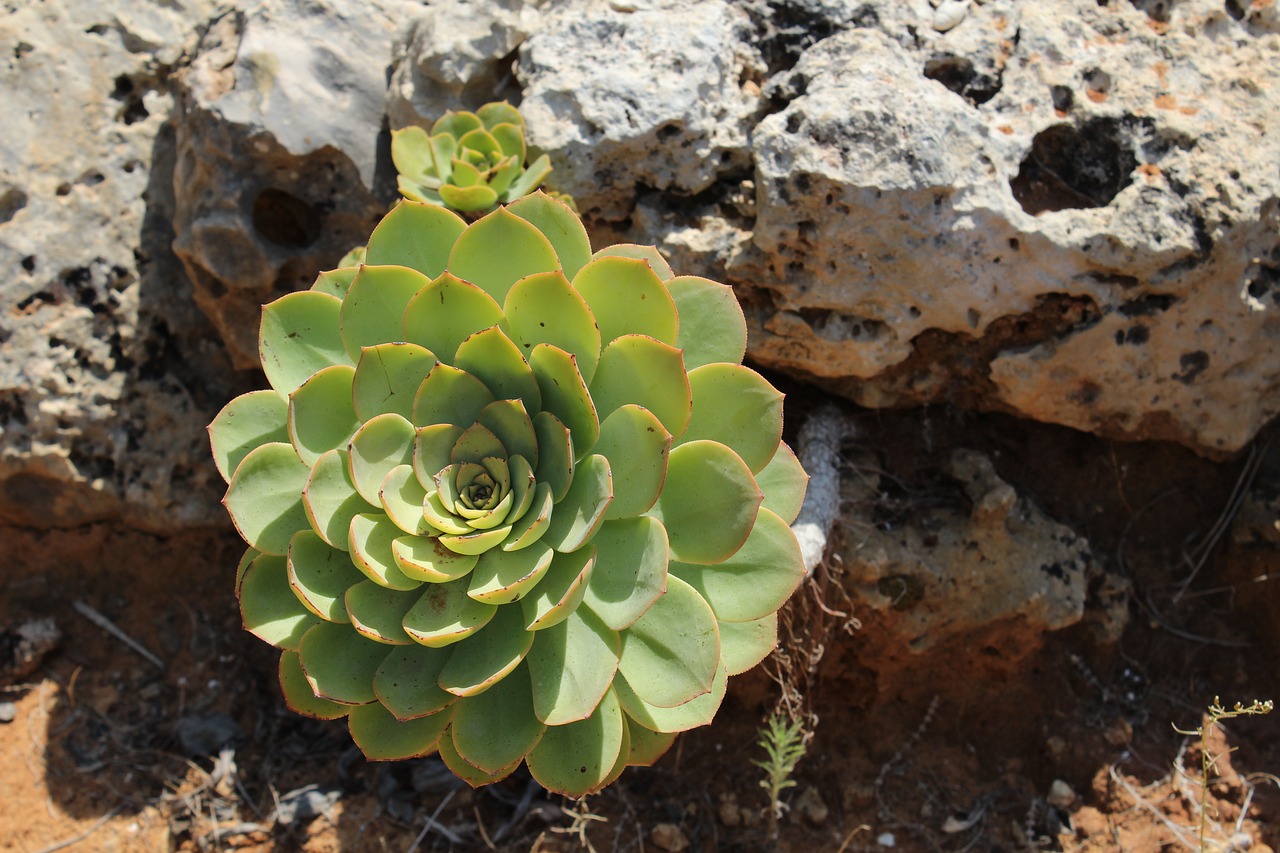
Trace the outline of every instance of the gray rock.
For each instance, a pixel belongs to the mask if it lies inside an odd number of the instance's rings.
[[[363,243],[392,200],[394,190],[383,117],[386,76],[395,24],[414,6],[406,0],[355,3],[344,0],[264,0],[247,12],[230,12],[215,20],[197,45],[195,57],[178,82],[175,249],[194,285],[197,302],[217,327],[237,368],[256,367],[259,306],[284,293],[308,287],[318,271],[332,267],[347,250]],[[376,184],[380,165],[384,179],[380,192]]]
[[[791,74],[765,89],[790,100],[752,133],[761,194],[752,248],[729,259],[729,270],[751,302],[752,355],[766,364],[792,370],[869,406],[908,405],[942,399],[965,406],[1000,409],[1113,437],[1171,439],[1205,451],[1236,451],[1280,410],[1280,243],[1280,178],[1270,166],[1280,154],[1272,56],[1280,43],[1261,14],[1236,21],[1218,3],[1179,2],[1165,27],[1128,3],[1013,4],[976,4],[956,27],[906,48],[894,32],[863,28],[839,33],[807,50]]]
[[[392,129],[416,124],[427,128],[446,111],[453,109],[471,109],[504,97],[518,98],[513,77],[514,52],[544,17],[547,0],[493,0],[489,2],[469,2],[465,0],[442,0],[419,11],[395,42],[393,66],[387,101],[387,111]]]
[[[922,506],[901,505],[892,512],[893,522],[877,516],[882,497],[874,465],[854,463],[861,475],[844,479],[845,505],[853,508],[842,521],[850,532],[840,555],[848,583],[864,607],[881,614],[885,622],[875,642],[885,649],[883,666],[894,666],[905,656],[919,655],[946,642],[978,637],[1004,665],[1013,664],[1039,647],[1045,633],[1075,624],[1083,618],[1088,583],[1101,574],[1085,539],[1047,516],[996,475],[990,459],[975,451],[956,451],[944,469],[960,490],[948,500],[941,483]]]
[[[0,82],[12,120],[0,136],[0,266],[7,271],[0,292],[0,520],[37,526],[70,526],[114,517],[157,530],[215,520],[217,494],[202,456],[203,407],[232,389],[226,357],[210,340],[207,323],[193,307],[188,286],[167,251],[170,140],[165,123],[170,104],[164,84],[188,34],[214,7],[200,0],[179,0],[149,9],[122,2],[86,4],[67,1],[24,5],[0,19]]]
[[[751,22],[745,13],[721,0],[693,4],[654,1],[611,4],[574,1],[556,6],[521,48],[516,74],[525,87],[522,107],[531,144],[553,153],[556,170],[548,184],[573,196],[584,213],[603,219],[621,219],[631,210],[639,186],[685,194],[702,192],[723,176],[750,169],[748,135],[760,108],[758,78],[765,68],[758,52],[750,43]]]
[[[173,727],[174,735],[185,754],[192,756],[207,756],[216,755],[225,748],[233,747],[243,742],[244,734],[238,723],[229,715],[221,713],[189,714],[177,720]]]

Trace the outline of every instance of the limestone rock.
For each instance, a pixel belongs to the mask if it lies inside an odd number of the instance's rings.
[[[515,51],[543,18],[542,12],[548,5],[547,0],[495,0],[477,3],[466,0],[444,0],[421,9],[395,41],[392,73],[387,100],[387,114],[393,129],[415,124],[428,128],[446,111],[461,108],[474,109],[490,101],[520,94],[513,90],[512,65]]]
[[[1169,4],[1168,22],[1156,21],[1131,3],[1076,2],[1051,4],[977,3],[956,27],[909,42],[901,37],[901,14],[838,33],[806,50],[793,70],[765,86],[786,108],[763,119],[752,133],[760,196],[752,248],[729,259],[729,273],[751,298],[752,355],[763,363],[797,372],[869,406],[908,405],[937,400],[1011,412],[1108,436],[1175,440],[1206,451],[1236,451],[1280,410],[1280,177],[1271,166],[1280,154],[1280,110],[1276,110],[1274,15],[1201,0]]]
[[[356,3],[345,0],[264,0],[248,11],[231,11],[215,20],[201,39],[190,67],[183,72],[178,86],[175,248],[194,284],[196,300],[217,327],[237,368],[252,368],[258,364],[256,339],[260,306],[284,293],[308,287],[318,271],[332,267],[347,250],[363,243],[394,197],[389,141],[383,126],[386,66],[397,21],[414,5],[404,0]]]
[[[157,530],[213,522],[217,511],[216,475],[205,465],[202,431],[209,405],[237,388],[226,359],[191,301],[189,287],[168,252],[173,140],[165,125],[170,103],[165,82],[184,48],[185,36],[212,13],[213,2],[182,0],[145,8],[126,2],[85,3],[55,0],[11,9],[0,21],[0,85],[11,120],[0,138],[0,266],[7,271],[0,292],[0,522],[62,527],[116,517]]]
[[[751,24],[745,13],[721,0],[692,4],[656,0],[623,4],[576,2],[557,5],[521,48],[516,74],[525,87],[522,107],[531,144],[555,154],[555,170],[548,184],[573,195],[583,213],[603,219],[620,219],[628,214],[640,186],[684,194],[701,193],[722,176],[750,168],[748,136],[761,103],[755,78],[764,69],[759,54],[750,44]]]
[[[854,508],[843,520],[849,530],[840,558],[861,603],[884,616],[887,626],[876,642],[893,651],[883,657],[920,654],[947,642],[982,635],[984,645],[1010,665],[1036,649],[1045,633],[1075,624],[1083,618],[1088,581],[1100,573],[1085,539],[1047,517],[996,474],[989,458],[975,451],[954,451],[944,469],[960,490],[947,498],[941,484],[922,507],[899,506],[892,521],[880,516],[878,478],[862,465],[863,475],[844,479],[846,505]]]

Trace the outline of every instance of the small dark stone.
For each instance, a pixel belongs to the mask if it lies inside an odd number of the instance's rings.
[[[224,747],[236,745],[244,741],[244,735],[239,725],[229,715],[221,713],[212,714],[192,714],[182,717],[174,726],[174,735],[182,749],[187,755],[198,756],[216,755]]]

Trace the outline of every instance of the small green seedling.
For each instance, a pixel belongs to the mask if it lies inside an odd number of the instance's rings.
[[[805,735],[801,722],[774,713],[769,719],[757,743],[767,754],[767,760],[753,760],[753,764],[763,769],[766,775],[759,783],[769,794],[769,824],[771,836],[776,838],[778,831],[777,821],[781,818],[786,808],[780,797],[781,791],[795,786],[795,781],[791,778],[796,766],[806,752]]]
[[[790,527],[800,508],[808,478],[782,438],[782,394],[743,364],[746,320],[730,288],[696,276],[675,276],[655,249],[621,244],[593,252],[580,218],[562,202],[535,192],[470,223],[444,207],[404,200],[374,229],[361,264],[322,273],[309,291],[288,294],[263,308],[259,351],[270,388],[237,397],[209,427],[215,462],[229,485],[223,502],[248,547],[235,583],[246,629],[281,650],[279,680],[290,707],[315,718],[347,718],[352,737],[370,759],[403,759],[437,752],[459,777],[476,786],[501,780],[523,762],[545,788],[577,797],[602,789],[631,764],[652,764],[683,730],[710,723],[725,694],[727,678],[759,664],[777,644],[777,611],[804,578],[801,552]]]
[[[525,121],[516,108],[505,102],[492,102],[473,112],[452,110],[436,121],[429,133],[421,127],[411,126],[392,132],[392,158],[399,174],[398,183],[402,195],[411,200],[447,207],[465,214],[479,214],[523,197],[536,190],[553,169],[545,153],[526,167]]]

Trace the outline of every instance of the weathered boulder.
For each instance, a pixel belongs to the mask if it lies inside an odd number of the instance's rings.
[[[929,26],[934,9],[917,2],[912,39],[900,30],[902,14],[836,34],[806,51],[791,73],[774,78],[765,91],[786,107],[761,121],[752,134],[760,197],[751,242],[727,259],[730,274],[751,297],[752,355],[763,363],[793,371],[869,406],[904,406],[936,401],[1000,410],[1114,437],[1169,439],[1209,452],[1238,450],[1280,409],[1280,174],[1280,110],[1276,109],[1275,15],[1265,9],[1200,0],[1158,5],[1163,21],[1126,2],[1022,4],[996,1],[967,6],[967,15],[944,33]]]
[[[0,267],[5,270],[0,296],[0,522],[63,527],[116,517],[157,531],[217,520],[216,474],[207,469],[202,432],[208,407],[238,386],[224,354],[192,300],[188,285],[168,251],[172,205],[172,135],[165,126],[170,102],[164,83],[181,54],[187,34],[213,11],[213,2],[183,0],[147,7],[122,2],[90,3],[57,0],[10,9],[0,21],[0,85],[10,119],[0,137]]]
[[[1102,572],[1083,536],[1054,521],[997,475],[989,458],[977,451],[957,450],[944,463],[945,476],[916,497],[894,491],[893,485],[880,479],[873,464],[857,464],[859,475],[844,480],[845,536],[840,558],[846,586],[878,620],[876,630],[864,633],[865,653],[861,658],[874,668],[893,669],[941,644],[980,642],[990,663],[1012,668],[1039,648],[1044,634],[1078,623],[1084,615],[1089,584],[1101,586]],[[1113,642],[1123,629],[1126,614],[1122,606],[1101,630]]]
[[[474,109],[492,100],[520,97],[512,71],[517,48],[540,23],[548,0],[495,0],[478,4],[467,0],[442,0],[419,10],[396,39],[393,48],[393,69],[387,96],[387,113],[391,128],[419,125],[428,128],[446,111],[460,108]]]
[[[191,65],[181,75],[178,84],[175,249],[194,285],[197,302],[217,327],[237,368],[256,367],[259,306],[282,294],[309,286],[318,271],[332,267],[347,249],[362,244],[395,196],[383,117],[387,67],[396,25],[414,5],[404,0],[357,3],[342,0],[264,0],[247,11],[232,11],[215,18],[198,43]]]
[[[752,21],[742,10],[720,0],[694,4],[655,1],[620,4],[577,2],[555,6],[521,48],[516,74],[525,88],[521,109],[528,123],[530,143],[553,153],[556,171],[550,184],[572,195],[583,212],[595,218],[623,219],[634,205],[637,192],[643,187],[689,195],[709,189],[722,176],[750,168],[748,137],[760,109],[758,78],[765,68],[759,53],[751,43]]]

